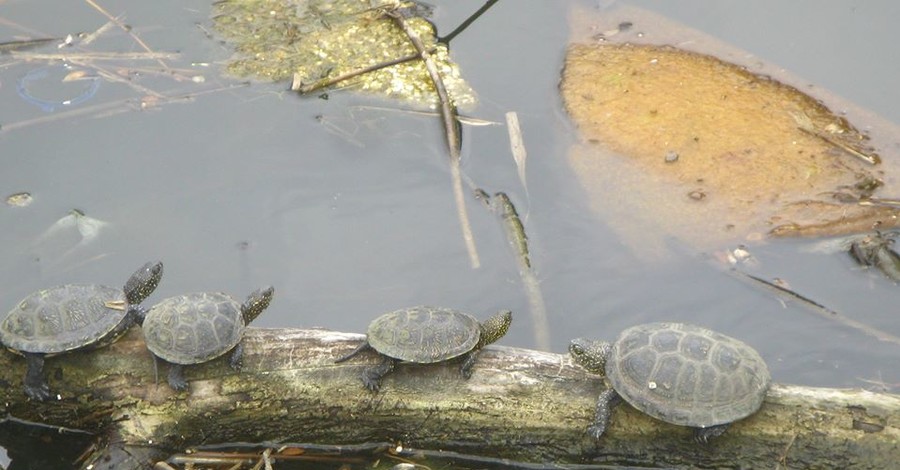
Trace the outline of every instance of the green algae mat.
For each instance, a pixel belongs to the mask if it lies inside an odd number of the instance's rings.
[[[213,22],[215,30],[235,47],[235,55],[227,62],[226,69],[232,75],[270,81],[293,80],[295,88],[306,86],[414,55],[417,51],[406,35],[387,14],[402,11],[409,25],[419,35],[438,67],[445,85],[456,106],[463,108],[476,102],[475,94],[462,78],[458,67],[450,59],[446,45],[437,43],[434,27],[425,17],[430,13],[417,4],[384,0],[222,0],[214,4]],[[409,60],[341,81],[335,86],[431,107],[435,107],[438,99],[422,60]]]

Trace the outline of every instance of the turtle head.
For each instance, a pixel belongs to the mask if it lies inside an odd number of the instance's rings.
[[[243,304],[241,310],[245,326],[251,322],[263,312],[269,305],[274,295],[274,287],[269,286],[267,287],[258,289],[249,295],[245,302]]]
[[[593,340],[582,338],[571,340],[569,347],[569,352],[575,362],[592,373],[605,374],[605,366],[611,350],[611,346],[608,342]]]
[[[495,342],[505,335],[511,325],[512,317],[511,311],[507,310],[499,312],[481,323],[481,333],[478,346],[479,348]]]
[[[146,263],[140,268],[129,278],[124,287],[125,296],[129,305],[137,305],[149,296],[157,287],[161,279],[163,272],[163,264],[159,261]]]

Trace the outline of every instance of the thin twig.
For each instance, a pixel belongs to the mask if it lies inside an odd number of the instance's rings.
[[[900,338],[872,327],[863,323],[847,317],[819,303],[788,288],[767,280],[750,274],[735,270],[728,270],[732,275],[740,279],[752,281],[762,285],[775,291],[779,295],[786,296],[790,299],[799,301],[806,306],[812,311],[824,317],[838,322],[848,327],[856,329],[881,341],[888,342],[900,345]]]
[[[446,140],[450,156],[450,166],[454,195],[458,211],[458,216],[472,268],[476,269],[480,267],[480,260],[465,205],[465,197],[463,191],[460,164],[461,143],[459,123],[457,119],[456,109],[451,100],[435,63],[416,32],[411,28],[404,18],[402,11],[392,10],[387,13],[406,34],[418,52],[430,76],[440,101],[442,121],[444,126]]]
[[[122,23],[118,18],[113,16],[93,0],[86,0],[84,1],[94,8],[113,22],[121,29],[129,35],[139,45],[148,53],[153,53],[153,50],[138,36],[133,32],[131,28]],[[156,61],[165,69],[168,69],[169,67],[161,58]]]
[[[477,10],[451,32],[437,40],[440,42],[449,45],[450,41],[478,19],[478,18],[495,4],[499,0],[487,0],[485,4]]]
[[[335,84],[345,80],[353,78],[371,72],[417,59],[421,56],[417,53],[408,55],[400,58],[384,62],[360,69],[349,72],[330,78],[323,79],[304,86],[298,78],[298,74],[295,73],[290,88],[293,91],[297,91],[302,94],[306,94]]]
[[[179,53],[165,52],[130,52],[126,53],[106,52],[80,52],[74,53],[70,52],[54,53],[33,53],[27,52],[11,51],[10,54],[14,58],[26,60],[149,60],[174,59],[179,57]]]
[[[835,139],[822,132],[817,129],[809,116],[801,112],[791,113],[791,114],[796,123],[798,129],[831,145],[871,165],[876,165],[881,163],[881,158],[875,153],[868,154],[861,151]]]
[[[93,68],[97,75],[113,83],[120,83],[130,87],[138,93],[142,93],[146,95],[153,96],[159,98],[167,98],[166,95],[149,88],[143,86],[133,81],[123,77],[115,73],[93,64],[85,62],[72,60],[71,63],[87,68]]]
[[[83,116],[97,117],[102,112],[106,112],[105,116],[112,115],[134,110],[139,110],[180,101],[189,101],[198,96],[248,86],[248,83],[241,83],[173,96],[165,96],[152,103],[148,103],[143,100],[132,98],[123,99],[81,108],[72,109],[64,112],[56,113],[0,126],[0,133],[61,120]]]
[[[79,45],[84,46],[91,44],[91,43],[109,30],[116,26],[116,22],[112,20],[108,21],[99,28],[93,32],[85,36],[79,43]],[[118,18],[115,19],[118,20]]]
[[[40,38],[42,39],[37,39],[5,42],[0,43],[0,54],[9,53],[13,51],[19,51],[42,46],[55,41],[61,40],[57,38]]]
[[[358,105],[356,106],[351,106],[350,109],[364,110],[374,110],[401,113],[411,115],[434,117],[439,117],[440,113],[430,111],[426,111],[407,109],[388,107],[374,106]],[[489,126],[496,126],[502,124],[496,121],[492,121],[461,115],[457,115],[457,118],[461,124],[478,127]]]

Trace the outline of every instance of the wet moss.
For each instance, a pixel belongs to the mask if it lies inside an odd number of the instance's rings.
[[[226,66],[227,71],[235,76],[275,81],[292,79],[303,84],[309,84],[407,56],[417,52],[406,36],[384,12],[396,2],[359,0],[223,0],[215,4],[213,21],[216,30],[235,46],[236,53]],[[437,96],[424,66],[420,60],[414,60],[364,74],[337,85],[375,94],[432,106],[437,104]],[[446,45],[437,44],[433,25],[421,17],[412,17],[407,20],[424,41],[427,48],[434,48],[433,57],[438,65],[449,93],[457,106],[464,107],[475,102],[475,94],[462,79],[458,67],[451,61]],[[400,4],[404,8],[413,8],[408,4]]]

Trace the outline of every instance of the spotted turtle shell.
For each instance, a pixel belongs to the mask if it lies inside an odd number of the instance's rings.
[[[125,320],[127,309],[109,308],[106,302],[119,302],[126,306],[126,298],[122,289],[92,284],[69,284],[38,291],[31,294],[18,303],[8,314],[0,326],[0,342],[12,351],[49,354],[57,354],[81,348],[102,346],[115,339],[116,334],[125,331],[116,328]]]
[[[674,424],[695,427],[705,427],[732,422],[754,413],[761,405],[770,384],[770,376],[765,362],[753,348],[734,338],[697,326],[673,323],[651,323],[633,327],[623,331],[613,346],[606,364],[606,374],[612,386],[629,404],[653,417]]]
[[[433,363],[451,359],[471,351],[477,344],[480,338],[481,328],[478,320],[469,314],[450,309],[425,306],[419,306],[386,313],[370,323],[367,334],[369,345],[380,353],[393,358],[414,363]]]
[[[212,292],[199,292],[168,298],[153,306],[146,316],[142,327],[148,349],[157,356],[171,363],[180,364],[195,364],[205,362],[220,356],[232,349],[240,342],[246,328],[241,312],[242,305],[227,294]]]

